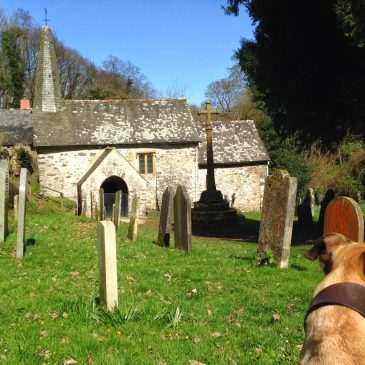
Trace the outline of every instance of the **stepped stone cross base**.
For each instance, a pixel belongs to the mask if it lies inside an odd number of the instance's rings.
[[[221,226],[225,226],[229,224],[235,223],[237,218],[237,213],[236,209],[229,207],[229,203],[223,199],[221,191],[217,190],[206,190],[202,192],[199,202],[194,202],[194,207],[192,210],[192,218],[193,228],[205,228]]]

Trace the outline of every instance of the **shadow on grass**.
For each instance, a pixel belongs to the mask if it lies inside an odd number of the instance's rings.
[[[235,240],[243,242],[257,242],[260,222],[257,220],[249,219],[242,215],[239,215],[236,222],[228,224],[224,226],[199,227],[193,227],[193,235],[198,236],[204,237],[217,238],[225,240]]]
[[[256,219],[247,218],[243,215],[239,215],[236,223],[225,226],[217,226],[206,228],[199,228],[193,227],[193,234],[196,236],[216,238],[223,240],[236,240],[240,242],[249,242],[258,243],[259,230],[260,226],[260,221]],[[321,235],[316,222],[311,227],[304,227],[299,224],[298,221],[293,221],[292,246],[305,245],[312,245]]]
[[[36,240],[33,238],[28,238],[27,240],[26,238],[25,245],[26,246],[34,246],[36,244]]]

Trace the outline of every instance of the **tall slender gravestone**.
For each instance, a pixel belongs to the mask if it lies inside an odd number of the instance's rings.
[[[265,183],[263,202],[259,234],[259,253],[263,254],[267,249],[271,248],[275,259],[279,261],[280,268],[287,268],[289,260],[292,234],[293,220],[295,210],[297,186],[297,178],[291,177],[286,171],[278,170],[266,178]]]
[[[341,233],[353,241],[362,243],[364,240],[364,218],[360,207],[352,198],[340,196],[330,201],[324,215],[324,234],[331,232]]]
[[[27,176],[28,172],[26,168],[21,168],[20,176],[19,191],[19,201],[18,214],[17,237],[17,241],[16,258],[21,258],[24,256],[25,238],[25,227],[26,211],[27,189]]]
[[[174,199],[174,232],[175,248],[184,250],[189,253],[192,249],[192,245],[191,214],[191,204],[190,199],[188,195],[183,187],[179,185],[177,188],[176,193]]]
[[[8,232],[8,217],[9,195],[9,169],[7,160],[0,160],[0,242],[4,242]]]
[[[120,190],[115,193],[115,201],[113,213],[113,219],[116,231],[117,230],[119,229],[121,212],[121,201],[122,191]]]
[[[162,247],[169,247],[171,229],[171,225],[173,210],[174,189],[170,187],[167,187],[164,192],[162,197],[162,201],[160,215],[159,229],[158,233],[157,244]]]
[[[99,191],[99,219],[100,221],[104,220],[105,216],[104,203],[104,189],[101,188]]]
[[[100,300],[106,307],[109,310],[118,305],[118,293],[117,270],[116,245],[116,233],[114,224],[110,221],[101,221],[97,223],[98,249],[99,275],[99,286]]]
[[[135,195],[134,194],[132,201],[132,206],[131,210],[130,219],[128,230],[128,239],[134,242],[137,238],[138,226],[138,219],[140,204],[140,200],[139,196]]]

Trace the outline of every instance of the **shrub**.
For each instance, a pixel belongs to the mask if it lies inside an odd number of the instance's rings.
[[[22,147],[17,147],[16,150],[17,158],[21,167],[23,168],[27,168],[31,174],[34,170],[33,167],[33,157],[30,150],[26,149],[27,148],[20,146]]]
[[[364,193],[365,173],[365,147],[363,142],[355,139],[347,138],[332,152],[322,152],[318,144],[314,144],[311,149],[309,159],[314,168],[311,175],[311,180],[310,184],[313,189],[323,195],[329,189],[333,189],[338,195],[344,195],[356,198],[357,192]]]

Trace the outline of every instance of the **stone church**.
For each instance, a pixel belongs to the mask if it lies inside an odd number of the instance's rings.
[[[35,82],[35,92],[33,108],[22,108],[15,110],[0,110],[0,133],[3,137],[3,144],[10,146],[20,142],[29,145],[37,152],[40,186],[45,195],[56,195],[61,192],[67,197],[76,201],[80,212],[85,199],[88,207],[91,194],[99,198],[99,188],[104,188],[104,204],[109,215],[117,191],[122,189],[122,215],[127,216],[133,194],[139,194],[141,201],[141,212],[159,207],[163,192],[167,186],[185,185],[192,201],[199,200],[201,191],[205,190],[206,172],[205,126],[194,121],[186,99],[93,100],[62,100],[57,63],[50,27],[44,26],[41,33],[41,44]],[[234,193],[234,206],[241,211],[260,210],[263,195],[264,181],[268,173],[269,158],[252,120],[251,121],[214,122],[213,134],[214,162],[217,188],[230,200]]]

